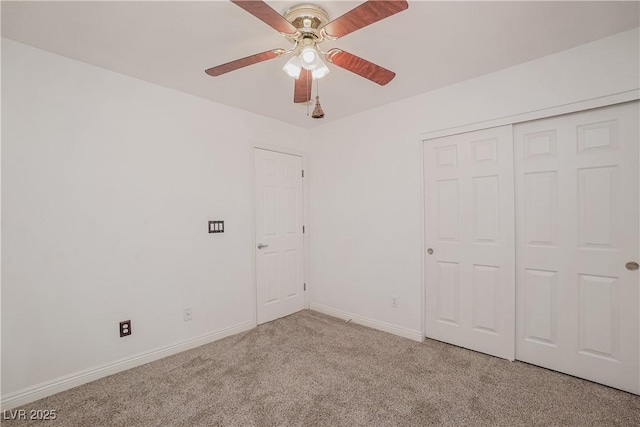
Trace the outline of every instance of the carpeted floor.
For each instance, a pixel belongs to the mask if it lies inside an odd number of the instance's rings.
[[[435,341],[419,343],[310,311],[303,311],[231,337],[72,389],[27,405],[22,409],[57,409],[58,420],[30,423],[54,426],[199,426],[228,425],[234,426],[317,425],[333,426],[428,425],[577,425],[640,425],[640,397],[523,363],[506,361]],[[4,421],[4,426],[25,425],[25,421]]]

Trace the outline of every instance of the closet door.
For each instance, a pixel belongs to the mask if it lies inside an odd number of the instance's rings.
[[[512,360],[514,356],[515,301],[514,262],[513,139],[512,126],[506,126],[424,141],[426,246],[426,337],[431,338]]]
[[[516,183],[516,234],[517,326],[516,355],[517,359],[635,393],[640,392],[639,353],[639,272],[634,270],[639,256],[639,165],[638,102],[519,124],[514,127],[514,140]]]

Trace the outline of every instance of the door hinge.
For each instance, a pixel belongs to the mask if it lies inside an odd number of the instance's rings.
[[[306,283],[304,283],[303,286],[303,290],[306,291]]]
[[[302,178],[304,178],[304,174],[305,176],[304,171],[304,170],[302,170]]]
[[[305,227],[303,224],[303,231],[302,229],[304,235],[305,231]]]

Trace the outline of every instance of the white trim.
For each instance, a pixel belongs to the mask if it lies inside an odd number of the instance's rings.
[[[420,158],[421,182],[421,199],[421,225],[420,229],[421,235],[421,304],[421,336],[426,338],[426,311],[427,307],[426,300],[426,231],[426,213],[425,209],[426,197],[425,193],[426,189],[425,184],[425,175],[424,158],[425,146],[424,142],[420,142]]]
[[[432,139],[479,130],[534,120],[602,107],[636,100],[640,99],[640,89],[631,90],[619,93],[551,107],[527,112],[469,124],[460,126],[432,131],[421,134],[421,139],[424,140]]]
[[[255,327],[255,322],[247,321],[228,328],[179,343],[159,348],[146,352],[141,353],[106,364],[84,370],[48,381],[2,396],[0,405],[3,411],[18,407],[43,398],[99,379],[120,372],[173,355],[191,349],[213,342],[232,335],[247,331]]]
[[[264,144],[257,142],[255,142],[250,145],[252,150],[256,148],[268,151],[271,151],[279,153],[303,157],[303,158],[307,156],[306,152],[302,150],[294,148],[286,147],[279,146],[271,144]]]
[[[420,342],[423,342],[423,334],[419,331],[406,328],[375,320],[365,317],[349,313],[322,305],[321,304],[311,303],[310,305],[310,309],[324,314],[346,320],[350,320],[358,324],[389,333]]]

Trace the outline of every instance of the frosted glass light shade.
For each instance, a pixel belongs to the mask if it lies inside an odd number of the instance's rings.
[[[291,77],[297,79],[300,75],[302,67],[300,59],[298,56],[294,56],[281,68]]]
[[[330,70],[324,62],[320,59],[318,59],[318,64],[312,71],[312,75],[313,79],[319,79],[327,75],[330,71]]]
[[[315,69],[318,64],[320,60],[319,56],[316,50],[312,46],[304,47],[300,53],[301,66],[307,70],[311,70]]]

